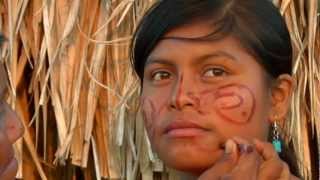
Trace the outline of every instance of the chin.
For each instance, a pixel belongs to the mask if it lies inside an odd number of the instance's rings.
[[[178,171],[193,175],[198,176],[211,167],[211,165],[195,164],[191,164],[191,162],[177,163],[178,162],[168,163],[165,162],[165,164],[169,167]]]
[[[163,161],[165,165],[173,169],[195,175],[199,175],[201,174],[209,168],[221,157],[223,152],[219,151],[214,152],[210,151],[210,153],[207,153],[203,151],[196,150],[185,148],[184,149],[178,150],[167,149],[166,151],[162,152],[158,152],[159,158]]]

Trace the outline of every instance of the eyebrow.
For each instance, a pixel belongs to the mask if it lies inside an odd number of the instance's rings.
[[[234,61],[238,61],[238,59],[234,56],[231,54],[224,51],[215,51],[215,52],[202,55],[198,57],[196,57],[194,61],[195,61],[194,64],[199,64],[210,59],[213,59],[221,57],[226,57],[226,58]],[[155,57],[151,57],[150,59],[149,57],[145,65],[146,66],[147,66],[151,64],[159,64],[173,66],[176,64],[172,63],[170,59],[160,58]]]
[[[216,52],[205,54],[206,55],[202,55],[196,58],[196,62],[205,61],[211,59],[219,58],[220,57],[224,57],[231,60],[235,61],[239,61],[238,60],[236,57],[229,53],[224,51],[214,51]]]
[[[158,58],[157,57],[153,58],[148,58],[148,59],[145,65],[146,66],[153,64],[159,64],[173,66],[176,65],[170,61],[172,60],[162,58]]]

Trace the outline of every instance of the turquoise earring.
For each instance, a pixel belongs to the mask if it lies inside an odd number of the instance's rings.
[[[279,134],[277,122],[275,121],[273,124],[273,138],[272,143],[277,153],[281,153],[282,151],[282,146],[281,141],[279,137]]]

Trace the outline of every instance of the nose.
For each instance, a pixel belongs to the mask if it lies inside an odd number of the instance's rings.
[[[24,132],[24,128],[22,123],[19,118],[16,112],[11,109],[7,103],[5,109],[5,110],[3,113],[5,128],[8,138],[11,143],[13,143],[17,140],[22,136]]]
[[[192,108],[196,109],[199,108],[200,100],[200,98],[196,95],[195,88],[196,90],[195,84],[192,79],[193,78],[185,78],[185,77],[181,75],[181,76],[177,82],[173,89],[172,96],[170,102],[170,107],[174,109],[181,110],[185,108]]]

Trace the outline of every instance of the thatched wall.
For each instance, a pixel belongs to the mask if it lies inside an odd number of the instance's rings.
[[[137,99],[139,92],[139,84],[130,66],[128,55],[130,39],[139,19],[148,7],[152,4],[154,0],[0,0],[0,31],[4,33],[8,39],[8,43],[0,55],[5,61],[10,77],[10,86],[11,90],[8,100],[17,111],[26,128],[25,136],[16,144],[17,156],[20,162],[20,168],[17,177],[30,180],[35,179],[92,179],[109,178],[176,179],[174,173],[168,173],[161,163],[151,152],[145,133],[141,116],[138,112]],[[297,88],[292,106],[292,123],[287,124],[287,129],[293,134],[295,146],[303,165],[302,170],[306,173],[310,172],[310,153],[319,153],[319,146],[314,142],[317,138],[320,143],[319,89],[319,85],[320,43],[319,21],[317,19],[317,0],[283,0],[275,2],[279,7],[287,22],[290,29],[295,50],[294,67],[294,75],[298,78]],[[313,150],[308,150],[311,145],[315,146]]]

